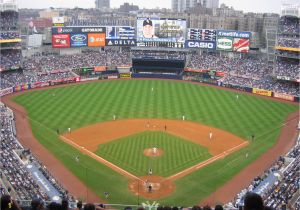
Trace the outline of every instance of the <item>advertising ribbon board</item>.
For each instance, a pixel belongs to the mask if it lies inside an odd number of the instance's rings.
[[[70,46],[70,34],[55,34],[53,35],[52,36],[52,47],[55,48],[69,48]]]
[[[131,78],[131,73],[121,73],[120,76],[120,78],[126,78],[124,79]]]
[[[71,47],[80,47],[87,46],[87,35],[85,34],[71,34]]]
[[[272,96],[272,91],[265,90],[256,88],[253,88],[253,93],[256,94],[266,96],[270,96],[268,97]]]
[[[216,42],[214,41],[208,41],[192,40],[186,40],[185,45],[186,48],[195,48],[204,49],[215,50],[216,48]]]
[[[104,47],[105,45],[105,33],[89,33],[88,36],[88,46],[93,47]]]
[[[226,51],[232,51],[233,45],[233,38],[229,37],[218,37],[217,40],[217,50]]]
[[[286,94],[280,93],[278,93],[274,92],[274,97],[277,98],[278,98],[290,101],[294,101],[294,96]]]

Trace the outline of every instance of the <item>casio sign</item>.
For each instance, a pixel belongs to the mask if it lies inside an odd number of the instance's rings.
[[[72,41],[77,42],[82,42],[86,40],[86,36],[85,36],[82,34],[78,34],[74,35],[71,37]]]
[[[193,42],[189,41],[188,43],[188,47],[195,48],[211,49],[214,49],[214,45],[213,43],[203,42]]]

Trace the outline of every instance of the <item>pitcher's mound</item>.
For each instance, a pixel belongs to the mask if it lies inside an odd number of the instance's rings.
[[[129,187],[130,191],[137,195],[141,196],[145,198],[154,199],[165,197],[169,195],[175,190],[175,186],[173,182],[163,177],[151,175],[152,176],[148,176],[138,177],[141,179],[137,180],[131,180],[129,183]],[[149,190],[149,185],[151,185],[151,190]]]
[[[156,157],[162,156],[164,152],[162,149],[156,148],[145,148],[143,152],[145,156]]]

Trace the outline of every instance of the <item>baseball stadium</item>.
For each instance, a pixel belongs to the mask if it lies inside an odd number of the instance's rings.
[[[191,209],[195,210],[208,209],[300,209],[299,178],[300,165],[299,108],[299,16],[287,13],[300,8],[286,5],[276,20],[276,30],[266,32],[264,45],[257,45],[257,32],[250,29],[196,26],[192,18],[186,18],[185,13],[170,13],[159,16],[155,15],[123,14],[112,18],[87,9],[66,9],[63,16],[58,13],[49,20],[42,20],[43,13],[39,12],[40,18],[31,19],[32,11],[19,9],[15,1],[3,1],[1,5],[1,109],[1,158],[0,165],[1,209],[9,210],[76,209],[93,210],[98,209],[158,209],[162,210]],[[251,201],[255,208],[247,206]],[[84,13],[87,18],[79,19]]]

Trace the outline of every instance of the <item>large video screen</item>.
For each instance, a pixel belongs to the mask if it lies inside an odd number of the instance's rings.
[[[185,39],[186,31],[186,19],[181,19],[153,18],[137,17],[137,46],[144,47],[157,47],[184,48]]]

